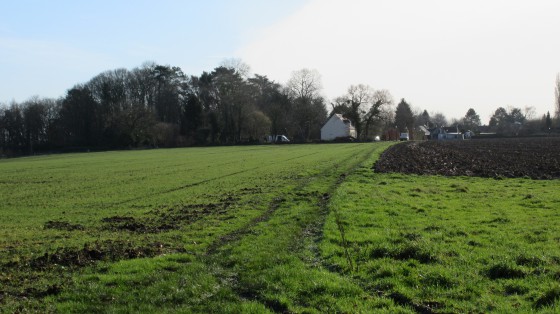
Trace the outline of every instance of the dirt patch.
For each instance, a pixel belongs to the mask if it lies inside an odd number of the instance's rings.
[[[375,171],[384,173],[395,172],[410,174],[454,176],[471,176],[497,178],[506,178],[525,177],[535,179],[560,179],[560,138],[517,138],[515,139],[492,139],[478,140],[409,142],[395,145],[385,151],[374,166]]]
[[[106,217],[100,220],[104,224],[103,229],[117,231],[128,231],[138,233],[158,233],[167,231],[180,229],[182,226],[191,224],[209,215],[219,215],[226,214],[229,208],[238,202],[239,198],[229,195],[224,195],[219,202],[213,203],[191,204],[180,205],[167,208],[161,208],[155,209],[140,217],[124,216],[118,216]]]
[[[156,233],[179,228],[177,224],[170,223],[166,223],[152,219],[148,218],[136,218],[128,216],[114,216],[110,217],[102,218],[102,222],[105,224],[104,229],[108,230],[119,231],[129,231],[139,233]]]
[[[172,223],[181,224],[191,224],[209,215],[217,215],[226,214],[231,206],[235,205],[240,199],[230,195],[226,195],[219,202],[213,203],[193,204],[189,204],[172,207],[166,210],[157,210],[153,212],[156,216],[155,221],[161,223],[174,224]]]
[[[84,226],[83,226],[79,224],[73,224],[68,222],[62,221],[47,221],[42,228],[47,229],[63,230],[67,231],[80,230],[84,230]]]
[[[87,243],[81,248],[60,248],[53,252],[47,253],[41,256],[28,261],[28,265],[35,269],[44,269],[54,265],[69,266],[86,266],[94,263],[98,261],[115,261],[119,260],[157,256],[165,253],[185,251],[179,248],[172,248],[161,243],[155,243],[140,245],[136,245],[128,241],[107,240],[91,243]]]

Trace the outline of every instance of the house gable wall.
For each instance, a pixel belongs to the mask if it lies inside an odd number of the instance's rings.
[[[349,136],[356,137],[356,132],[354,127],[350,124],[345,124],[340,115],[334,114],[321,129],[321,140],[328,141],[333,140],[339,137],[347,137]]]

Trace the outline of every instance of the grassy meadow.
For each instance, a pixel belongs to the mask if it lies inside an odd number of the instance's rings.
[[[354,279],[366,291],[393,299],[397,304],[406,305],[418,312],[469,313],[499,312],[504,313],[540,311],[554,313],[560,312],[560,185],[558,181],[537,181],[529,179],[505,179],[501,180],[465,177],[422,176],[395,174],[380,174],[369,171],[360,171],[349,178],[337,189],[330,204],[330,213],[325,226],[321,250],[326,263],[335,266],[338,272]]]
[[[0,307],[3,312],[207,312],[261,313],[266,312],[324,313],[329,312],[373,312],[378,313],[528,311],[555,312],[560,311],[560,241],[559,222],[560,194],[558,181],[538,181],[526,179],[506,179],[454,178],[374,173],[370,168],[389,143],[344,144],[257,146],[169,149],[41,156],[0,161]]]

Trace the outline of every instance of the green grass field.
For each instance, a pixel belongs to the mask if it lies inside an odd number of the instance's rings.
[[[560,311],[559,182],[522,179],[495,179],[427,177],[372,173],[371,166],[389,143],[296,145],[171,149],[44,156],[0,161],[0,306],[3,312],[33,311],[66,312],[233,312],[239,313],[290,312],[322,313],[327,312],[497,312],[528,311],[556,312]]]
[[[337,190],[330,205],[331,212],[325,227],[325,238],[321,245],[323,257],[337,268],[339,272],[355,279],[363,289],[391,298],[398,304],[410,306],[417,311],[450,312],[528,312],[533,311],[556,312],[560,311],[560,224],[560,193],[558,181],[536,181],[528,179],[515,179],[501,180],[463,177],[455,178],[431,176],[415,176],[396,174],[376,174],[369,171],[364,171],[349,178]]]

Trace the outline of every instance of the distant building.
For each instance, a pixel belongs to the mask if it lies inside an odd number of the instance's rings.
[[[334,114],[323,126],[321,129],[321,140],[326,141],[330,141],[334,140],[338,138],[342,139],[349,138],[356,138],[357,136],[355,128],[349,119],[345,118],[340,114]]]
[[[437,128],[430,129],[425,132],[427,138],[431,140],[461,140],[465,139],[465,137],[463,133],[459,132],[458,128],[456,127],[435,127]]]

